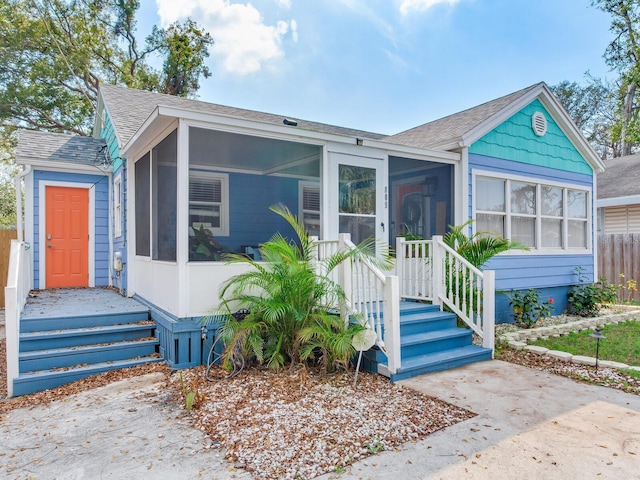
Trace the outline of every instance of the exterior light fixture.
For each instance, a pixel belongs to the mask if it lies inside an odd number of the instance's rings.
[[[591,337],[596,338],[597,343],[596,346],[596,362],[595,366],[597,372],[598,369],[599,355],[599,343],[601,339],[605,339],[607,337],[605,336],[604,336],[599,328],[596,328],[594,332],[590,335]]]
[[[359,138],[356,138],[356,143],[358,146],[362,146],[363,144],[363,139]]]
[[[432,197],[436,195],[437,188],[438,184],[438,177],[425,177],[425,180],[421,183],[422,189],[422,197]]]
[[[283,118],[283,124],[289,126],[294,126],[294,127],[298,125],[297,121],[287,119],[286,117],[284,120]]]

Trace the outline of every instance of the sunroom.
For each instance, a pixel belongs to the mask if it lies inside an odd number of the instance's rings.
[[[127,295],[139,297],[174,319],[198,318],[217,306],[220,284],[238,272],[239,266],[225,264],[224,253],[240,253],[260,261],[259,246],[277,232],[290,236],[285,222],[269,210],[270,205],[283,204],[302,219],[310,234],[322,238],[337,239],[340,233],[350,233],[354,243],[373,237],[392,243],[396,235],[411,231],[425,238],[444,230],[453,217],[452,185],[457,154],[443,153],[432,157],[416,151],[409,155],[398,148],[375,140],[303,130],[294,121],[283,119],[282,127],[226,117],[221,118],[160,106],[122,149],[121,156],[129,158],[125,173],[115,173],[126,176],[126,208],[113,211],[126,211]]]

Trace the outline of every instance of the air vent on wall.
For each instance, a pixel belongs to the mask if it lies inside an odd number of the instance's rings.
[[[547,121],[545,116],[542,112],[536,111],[532,116],[532,128],[534,132],[537,136],[542,136],[546,134],[547,128]]]

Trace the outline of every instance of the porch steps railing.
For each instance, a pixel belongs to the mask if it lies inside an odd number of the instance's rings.
[[[141,305],[141,310],[133,312],[93,315],[81,315],[41,318],[22,318],[20,322],[19,345],[19,376],[13,380],[13,395],[22,395],[55,387],[102,372],[163,360],[158,353],[159,342],[155,336],[155,325],[150,319],[148,309]]]
[[[425,373],[447,369],[493,358],[494,298],[494,277],[491,271],[480,271],[444,244],[441,237],[435,237],[432,241],[407,241],[398,238],[396,253],[396,275],[386,275],[365,260],[346,262],[331,273],[332,279],[342,286],[348,298],[348,314],[358,313],[376,333],[378,340],[375,347],[365,354],[363,368],[388,376],[394,381],[408,378]],[[322,259],[340,249],[353,247],[348,235],[341,234],[339,241],[318,241],[318,258]],[[472,344],[474,333],[482,340],[482,346]],[[458,318],[467,324],[468,328],[457,327]],[[442,311],[445,304],[450,312]]]
[[[473,344],[473,333],[471,329],[456,327],[456,314],[441,311],[437,305],[407,301],[401,301],[400,306],[400,354],[401,358],[400,367],[393,373],[388,371],[385,359],[375,351],[369,352],[365,357],[367,361],[365,368],[386,375],[393,381],[403,380],[422,374],[444,370],[461,366],[474,362],[492,359],[492,350]]]

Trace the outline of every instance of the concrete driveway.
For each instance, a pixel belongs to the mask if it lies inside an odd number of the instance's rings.
[[[423,441],[407,445],[399,452],[385,452],[353,466],[341,479],[411,480],[416,479],[542,479],[640,479],[640,396],[628,394],[613,389],[577,383],[569,379],[501,361],[488,361],[436,374],[426,375],[402,382],[407,386],[478,413],[476,417],[433,434]]]
[[[601,387],[579,384],[570,380],[499,361],[491,361],[404,381],[405,385],[475,412],[476,417],[431,435],[424,441],[406,444],[397,451],[384,452],[353,465],[344,474],[331,474],[319,478],[362,479],[511,479],[515,478],[538,479],[596,478],[603,479],[640,479],[640,397]],[[251,478],[247,473],[233,469],[203,435],[189,426],[188,420],[169,404],[159,376],[153,374],[119,382],[43,406],[12,411],[0,425],[0,477],[20,479],[87,479],[102,478],[127,479],[150,478],[177,479],[205,478],[210,479]]]

